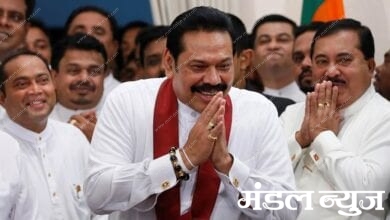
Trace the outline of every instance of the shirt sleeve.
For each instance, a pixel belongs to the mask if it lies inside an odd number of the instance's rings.
[[[376,126],[372,127],[367,126],[365,132],[361,134],[361,141],[358,146],[350,146],[350,144],[342,143],[338,137],[331,131],[325,131],[320,133],[314,140],[312,144],[313,149],[310,153],[311,158],[323,175],[336,190],[352,190],[367,191],[384,190],[389,188],[390,180],[390,166],[388,162],[388,156],[390,153],[390,139],[388,133],[390,129],[390,123],[386,123],[378,122]],[[388,116],[387,119],[383,119],[384,122],[390,120]],[[355,129],[351,127],[348,129],[352,130]]]
[[[99,117],[94,133],[92,141],[92,147],[89,159],[89,167],[88,176],[85,183],[86,189],[86,195],[88,204],[93,211],[98,214],[105,214],[114,211],[124,211],[133,208],[146,211],[152,209],[156,203],[157,195],[162,192],[171,188],[177,184],[176,178],[168,153],[165,156],[155,159],[148,157],[140,161],[135,161],[135,148],[144,150],[151,146],[135,146],[133,130],[140,129],[136,127],[131,123],[135,120],[131,118],[131,111],[121,98],[121,94],[111,93],[106,102]]]
[[[290,159],[288,152],[287,143],[283,136],[282,129],[278,120],[276,113],[269,111],[268,115],[261,117],[256,121],[252,117],[251,121],[257,125],[256,131],[260,133],[247,145],[252,145],[256,147],[252,150],[247,149],[253,156],[248,159],[242,160],[239,156],[232,153],[234,160],[228,176],[221,173],[218,173],[224,186],[224,193],[228,196],[234,207],[238,207],[237,202],[239,198],[243,196],[245,192],[253,191],[282,192],[281,202],[288,195],[294,193],[295,189],[295,184],[293,172]],[[257,219],[296,219],[301,209],[301,205],[296,199],[291,199],[291,207],[297,207],[297,210],[290,210],[285,207],[280,210],[270,210],[263,208],[260,210],[256,210],[249,208],[241,209],[242,213],[250,218]],[[265,194],[266,193],[262,193],[260,199],[263,203]],[[256,188],[256,183],[261,183],[261,189]],[[268,207],[274,207],[275,204],[268,203]]]
[[[7,219],[11,216],[11,219],[39,219],[36,198],[32,194],[33,190],[28,188],[33,184],[31,184],[24,168],[25,164],[23,159],[23,155],[19,152],[19,147],[16,141],[1,139],[3,145],[5,146],[0,147],[0,197],[0,219]]]

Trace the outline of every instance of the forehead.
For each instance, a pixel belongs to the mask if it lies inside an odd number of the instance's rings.
[[[47,37],[46,35],[40,28],[36,27],[30,27],[28,28],[27,37],[26,35],[27,40],[32,37],[39,38],[41,38],[48,39],[48,35]]]
[[[266,22],[258,27],[256,32],[256,36],[265,35],[276,35],[280,34],[285,33],[292,35],[293,35],[293,28],[291,25],[291,24],[284,22]]]
[[[145,54],[148,53],[158,52],[162,53],[166,46],[166,38],[158,38],[148,43],[144,50]]]
[[[70,63],[79,64],[83,64],[88,63],[101,65],[104,64],[104,59],[102,55],[98,52],[93,50],[87,50],[71,49],[67,49],[65,53],[60,62],[65,64]]]
[[[341,53],[351,53],[356,50],[360,51],[362,53],[359,48],[359,39],[358,35],[355,31],[347,30],[342,30],[327,36],[317,39],[315,45],[313,49],[314,55],[318,54],[322,54],[329,55]]]
[[[70,24],[70,29],[76,26],[81,26],[88,29],[93,27],[98,26],[102,27],[108,30],[110,30],[110,26],[109,19],[105,16],[97,12],[91,11],[87,11],[79,14],[75,17],[74,18]]]
[[[294,51],[298,49],[303,49],[301,48],[310,49],[311,45],[312,42],[315,34],[315,31],[308,31],[298,36],[295,40]]]
[[[24,75],[25,76],[30,75],[34,75],[38,70],[41,74],[42,72],[46,73],[50,73],[45,63],[38,57],[34,55],[20,55],[6,63],[5,67],[5,71],[10,78],[12,75],[12,79],[13,78],[20,75]]]
[[[25,3],[25,0],[0,0],[0,8],[1,10],[12,11],[16,11],[21,13],[25,15],[25,13],[27,9],[27,7]]]
[[[224,59],[229,57],[233,57],[232,40],[228,32],[216,31],[209,32],[201,31],[192,31],[184,34],[182,40],[182,44],[184,49],[183,53],[187,52],[191,54],[190,56],[195,59],[202,59],[207,60],[215,57]]]

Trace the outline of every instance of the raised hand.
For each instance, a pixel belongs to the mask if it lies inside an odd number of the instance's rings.
[[[338,89],[337,87],[332,87],[332,83],[330,81],[326,81],[316,85],[314,93],[310,98],[310,131],[312,139],[318,136],[318,134],[324,131],[328,130],[333,131],[337,135],[340,129],[341,118],[336,106],[337,105]]]
[[[213,150],[216,141],[219,137],[222,130],[223,117],[219,117],[222,111],[221,106],[224,108],[226,102],[223,98],[222,92],[218,92],[212,99],[203,111],[200,116],[198,120],[190,131],[189,136],[185,145],[183,148],[192,164],[197,166],[203,163],[208,160]],[[182,156],[183,161],[188,169],[192,169],[193,168],[189,162],[186,157],[183,157],[183,152],[180,152]]]

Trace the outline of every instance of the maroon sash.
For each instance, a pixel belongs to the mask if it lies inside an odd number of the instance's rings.
[[[199,166],[198,171],[197,179],[193,196],[191,209],[192,210],[180,217],[180,184],[160,194],[155,207],[157,219],[165,220],[172,219],[210,219],[218,193],[220,180],[213,167],[211,162],[208,161]],[[154,112],[153,133],[154,131],[154,159],[167,154],[171,147],[178,147],[179,143],[178,128],[178,107],[177,98],[172,87],[172,79],[167,79],[162,84],[158,92]],[[229,96],[226,96],[225,114],[224,121],[225,119],[226,136],[227,142],[229,138],[232,118],[232,104]]]

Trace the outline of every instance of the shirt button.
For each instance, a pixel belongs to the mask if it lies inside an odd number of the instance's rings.
[[[164,189],[164,190],[168,188],[170,184],[169,183],[168,181],[164,181],[161,185],[162,189]]]
[[[315,161],[318,161],[319,159],[319,158],[318,154],[314,154],[313,156]]]
[[[42,137],[37,138],[39,139],[40,142],[42,139]]]
[[[51,177],[51,175],[52,174],[48,173],[48,177]]]
[[[53,192],[52,196],[55,197],[56,196],[56,192]]]
[[[239,182],[237,178],[234,178],[233,180],[233,184],[236,188],[237,187],[239,186]]]

